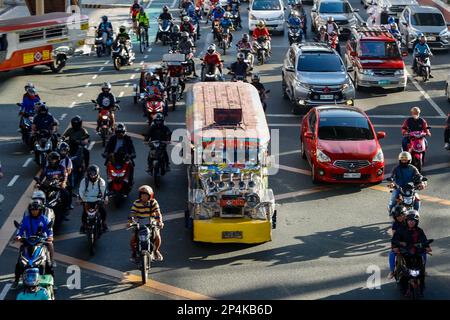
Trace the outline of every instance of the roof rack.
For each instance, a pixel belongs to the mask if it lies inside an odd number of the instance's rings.
[[[329,49],[331,48],[328,45],[328,44],[322,42],[318,42],[308,41],[310,42],[306,42],[296,43],[296,44],[298,48],[310,46],[315,47],[319,47]]]
[[[387,30],[385,26],[382,25],[369,27],[365,25],[355,28],[356,30],[360,35],[360,37],[369,37],[384,36],[392,38],[392,34]]]

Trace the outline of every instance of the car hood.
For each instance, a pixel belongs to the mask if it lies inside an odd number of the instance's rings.
[[[443,31],[448,29],[447,28],[446,26],[412,26],[416,29],[419,30],[419,33],[429,33],[438,34]]]
[[[360,58],[359,62],[361,66],[365,69],[370,69],[368,68],[375,69],[403,69],[405,65],[403,60],[401,58],[393,59],[368,58]]]
[[[367,160],[371,161],[376,154],[377,150],[377,143],[375,139],[371,140],[353,141],[320,140],[319,138],[318,143],[318,148],[326,153],[333,160]]]
[[[319,15],[321,19],[326,21],[330,15],[331,16],[334,18],[335,22],[347,20],[351,19],[353,15],[353,13],[343,14],[332,14],[320,13]]]
[[[345,83],[349,80],[346,72],[305,72],[297,72],[297,76],[300,82],[305,83],[312,85],[337,85]]]
[[[251,10],[250,13],[254,15],[257,19],[264,19],[271,18],[271,19],[279,17],[281,14],[282,12],[283,14],[285,13],[281,10],[271,10],[267,11],[263,10]]]

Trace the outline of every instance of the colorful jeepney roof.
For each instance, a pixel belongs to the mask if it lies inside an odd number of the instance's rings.
[[[262,146],[267,145],[270,139],[269,131],[266,119],[257,90],[251,84],[240,82],[205,82],[195,84],[189,91],[187,97],[186,125],[189,133],[194,144],[200,142],[195,140],[200,138],[202,143],[222,140],[223,141],[238,140],[243,141],[247,144],[256,144]],[[242,119],[240,124],[221,126],[216,124],[214,120],[214,109],[238,109],[242,110]]]
[[[74,18],[75,14],[62,12],[55,12],[37,16],[22,17],[19,19],[10,19],[0,20],[0,32],[11,32],[30,29],[51,26],[51,25],[66,24],[69,22],[83,21],[88,19],[88,17],[83,15],[78,18]]]

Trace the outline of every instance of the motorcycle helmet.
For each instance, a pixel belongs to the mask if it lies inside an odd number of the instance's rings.
[[[327,21],[328,23],[333,22],[334,22],[334,17],[330,16],[329,16]]]
[[[213,54],[216,50],[216,48],[215,44],[211,44],[208,48],[207,51],[209,54]]]
[[[189,37],[189,33],[187,32],[182,32],[181,34],[181,38],[184,39],[190,38]]]
[[[121,33],[125,33],[126,31],[126,27],[122,25],[121,27],[120,25],[119,32]]]
[[[30,268],[25,270],[22,276],[23,280],[23,283],[28,287],[35,287],[39,285],[40,281],[40,279],[39,268]]]
[[[40,200],[34,199],[36,200],[32,200],[29,205],[29,211],[36,210],[42,211],[44,208],[43,202]]]
[[[257,73],[253,73],[251,78],[252,82],[259,82],[260,80],[260,75]]]
[[[139,187],[138,192],[140,194],[145,194],[149,195],[150,199],[153,199],[154,195],[153,189],[149,186],[147,185],[143,185]]]
[[[141,6],[140,9],[140,14],[145,14],[145,10],[144,7]]]
[[[164,115],[162,113],[158,113],[155,115],[155,119],[152,121],[156,124],[155,125],[161,126],[164,125]]]
[[[163,8],[163,12],[166,13],[170,10],[169,9],[167,5],[166,4]]]
[[[45,103],[41,102],[37,102],[36,104],[35,102],[35,107],[41,115],[42,114],[47,114],[49,110],[48,109],[48,108]]]
[[[90,165],[88,169],[87,170],[87,175],[88,179],[92,181],[96,181],[98,179],[100,172],[100,170],[98,166],[96,165]]]
[[[245,58],[245,57],[244,53],[240,52],[237,54],[237,59],[240,60],[244,60]]]
[[[120,133],[125,134],[126,132],[126,128],[124,124],[122,123],[118,123],[116,127],[115,132],[119,134]]]
[[[64,157],[69,153],[70,149],[69,145],[65,142],[61,142],[58,147],[58,151],[60,154],[60,156]]]
[[[404,215],[406,215],[407,211],[405,207],[403,206],[398,206],[394,207],[394,208],[392,212],[393,217],[396,218],[399,216]]]
[[[71,119],[71,125],[73,129],[77,130],[81,128],[82,126],[82,118],[78,115],[77,115]]]
[[[102,19],[102,21],[106,23],[108,21],[108,17],[107,16],[103,16]]]
[[[242,39],[244,42],[248,42],[249,40],[249,34],[245,33],[244,34]]]
[[[402,163],[402,161],[407,160],[409,165],[411,163],[412,157],[410,153],[406,151],[401,151],[403,152],[399,153],[398,158],[399,162]]]
[[[33,83],[30,82],[26,84],[24,88],[26,92],[29,88],[33,88],[34,90],[35,87]]]
[[[173,28],[173,32],[176,33],[180,32],[180,27],[177,25],[176,24]]]
[[[422,32],[419,36],[420,43],[421,42],[426,42],[427,40],[424,34]]]
[[[412,220],[416,221],[416,226],[418,225],[420,218],[419,212],[416,210],[408,210],[406,214],[406,219],[407,221]]]
[[[101,91],[108,90],[108,92],[110,91],[112,87],[110,83],[108,82],[104,82],[102,85],[101,89],[103,90]]]
[[[33,97],[36,95],[36,91],[34,87],[29,87],[26,91],[28,95],[29,95]]]
[[[395,24],[395,20],[391,15],[387,20],[388,24]]]
[[[183,22],[186,23],[188,23],[190,21],[190,17],[188,16],[184,16],[183,18]]]
[[[54,151],[48,155],[48,160],[49,166],[54,167],[58,166],[60,163],[60,154],[58,152]]]
[[[200,12],[201,8],[197,6],[195,9],[195,12],[198,12],[196,13]]]
[[[325,31],[326,33],[326,27],[323,25],[319,27],[319,33],[321,31]]]
[[[224,18],[227,19],[231,18],[232,16],[233,15],[229,12],[227,12],[224,14]]]
[[[32,200],[37,200],[42,202],[43,203],[47,202],[46,201],[46,197],[44,192],[40,190],[37,190],[33,192],[32,196]]]
[[[257,26],[259,29],[263,29],[265,26],[265,24],[263,20],[259,20],[257,24]]]

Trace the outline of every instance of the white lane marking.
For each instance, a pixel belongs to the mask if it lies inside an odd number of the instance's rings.
[[[170,8],[174,8],[178,0],[173,0],[172,4],[171,4]]]
[[[144,59],[147,59],[148,57],[148,55],[146,55],[145,54]]]
[[[152,48],[149,48],[147,52],[151,52],[152,50]]]
[[[0,294],[0,300],[4,300],[4,299],[8,293],[11,287],[12,287],[12,283],[9,283],[5,285],[1,293]]]
[[[127,83],[123,86],[126,88],[128,88],[130,84],[131,83]]]
[[[123,97],[124,95],[124,91],[121,91],[118,97]]]
[[[424,97],[432,106],[440,116],[444,116],[445,117],[446,115],[443,111],[431,98],[423,89],[419,83],[413,78],[407,70],[405,70],[408,77],[413,84],[416,88]]]
[[[76,96],[81,97],[83,96],[83,93],[80,93]]]
[[[294,150],[290,151],[284,152],[278,154],[278,156],[281,156],[295,154],[300,153],[300,150]]]
[[[99,76],[96,74],[91,78],[94,80]]]
[[[64,120],[64,119],[67,115],[67,113],[64,113],[64,115],[63,113],[59,119],[60,121]]]
[[[85,87],[88,88],[90,87],[92,83],[88,82]]]
[[[147,4],[145,8],[148,9],[152,3],[153,0],[150,0]]]
[[[140,64],[141,66],[144,65],[145,61],[141,61]]]
[[[70,108],[70,109],[74,107],[76,104],[75,100],[74,102],[72,102],[68,108]]]
[[[95,141],[94,141],[90,142],[90,143],[87,149],[90,151],[93,147],[95,145]]]
[[[102,72],[104,69],[104,67],[100,67],[102,68],[99,68],[99,72]]]
[[[22,167],[24,167],[24,168],[28,166],[29,164],[33,159],[34,158],[28,158],[25,162]]]
[[[12,187],[18,179],[20,177],[19,175],[15,175],[8,184],[7,187]]]
[[[109,63],[109,61],[105,61],[104,65],[108,65]]]
[[[133,80],[134,79],[136,75],[134,74],[130,76],[130,80]]]
[[[136,68],[135,70],[136,72],[140,71],[140,68]]]

